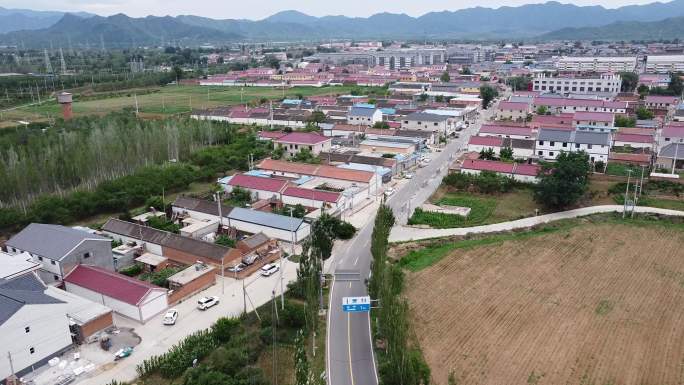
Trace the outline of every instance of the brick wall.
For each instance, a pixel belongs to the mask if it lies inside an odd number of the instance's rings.
[[[179,302],[183,299],[196,293],[214,284],[216,279],[216,269],[208,269],[205,274],[201,275],[201,276],[178,289],[176,289],[169,295],[168,300],[169,306]]]
[[[86,323],[80,327],[81,331],[82,338],[85,339],[97,332],[106,328],[113,325],[113,319],[111,311],[107,313]]]

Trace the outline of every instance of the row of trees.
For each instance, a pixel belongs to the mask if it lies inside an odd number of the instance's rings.
[[[37,124],[3,130],[0,136],[0,191],[0,206],[27,206],[40,195],[57,193],[63,195],[75,188],[92,190],[101,182],[127,175],[142,167],[149,165],[190,160],[193,153],[196,160],[209,165],[212,172],[221,167],[224,172],[232,162],[247,166],[247,151],[233,151],[237,146],[229,146],[230,152],[221,147],[213,147],[215,152],[220,152],[221,162],[212,157],[213,153],[202,153],[197,151],[208,146],[237,144],[246,150],[257,147],[256,137],[239,131],[238,127],[226,124],[188,119],[174,120],[141,120],[128,111],[100,117],[84,117],[65,122],[60,121],[53,127]],[[267,153],[262,150],[255,157]],[[244,157],[238,163],[235,157]]]
[[[390,264],[387,257],[388,237],[395,220],[393,213],[389,207],[383,204],[378,210],[371,242],[372,263],[371,267],[372,273],[369,283],[369,292],[371,297],[379,300],[380,308],[373,315],[377,326],[376,337],[384,341],[385,348],[383,353],[378,355],[380,382],[386,384],[396,384],[413,385],[428,384],[430,380],[430,370],[425,361],[419,348],[409,343],[410,335],[409,311],[407,302],[401,295],[404,283],[403,271],[398,265]]]

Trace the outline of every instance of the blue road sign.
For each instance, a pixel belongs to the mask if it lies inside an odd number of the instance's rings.
[[[370,311],[370,296],[363,296],[361,297],[343,297],[342,308],[344,312],[366,312]]]

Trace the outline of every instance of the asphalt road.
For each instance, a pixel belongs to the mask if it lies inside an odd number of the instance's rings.
[[[352,241],[346,244],[344,250],[336,250],[333,266],[334,276],[330,292],[330,308],[328,312],[326,351],[327,380],[329,385],[378,385],[377,369],[374,356],[369,313],[346,313],[342,311],[342,297],[366,296],[367,292],[365,281],[369,276],[371,258],[370,249],[370,241],[374,222],[371,220],[360,230]],[[468,139],[479,127],[491,110],[484,111],[476,123],[460,133],[460,137],[451,141],[441,152],[434,152],[429,155],[432,159],[426,167],[417,169],[413,178],[386,201],[393,210],[398,223],[405,223],[416,206],[420,206],[435,190],[441,182],[442,176],[446,175],[449,163],[456,157],[459,150],[465,149]]]

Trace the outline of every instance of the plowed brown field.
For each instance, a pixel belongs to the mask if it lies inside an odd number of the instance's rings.
[[[411,306],[414,329],[437,384],[446,384],[449,373],[453,371],[457,384],[642,385],[669,385],[684,384],[684,231],[656,226],[639,227],[617,224],[592,224],[557,233],[464,250],[457,250],[434,265],[415,273],[409,273],[406,292]]]

